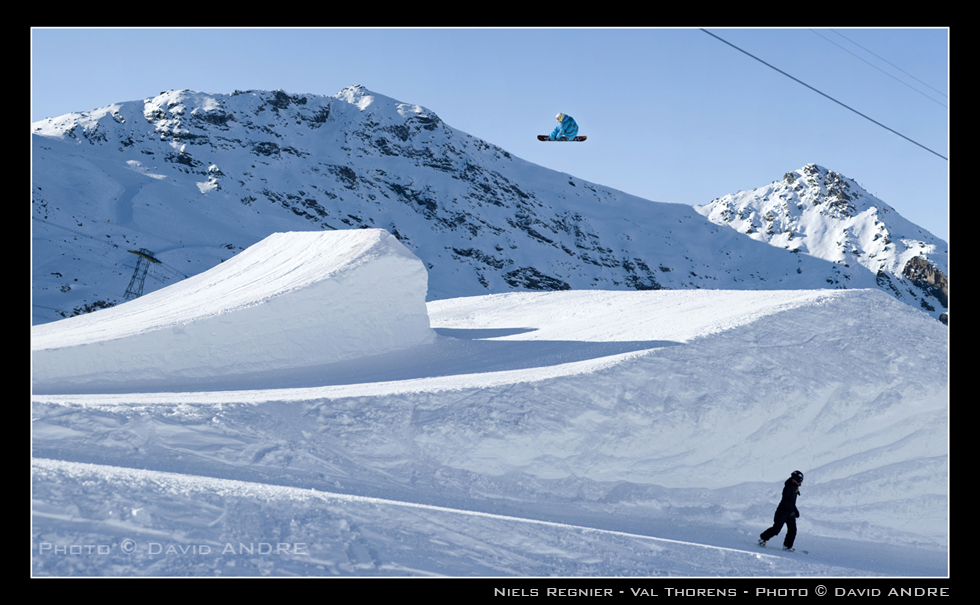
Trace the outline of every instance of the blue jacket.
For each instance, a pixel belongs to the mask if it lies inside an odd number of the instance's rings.
[[[565,115],[562,121],[552,132],[549,136],[550,140],[571,139],[577,135],[578,131],[578,126],[574,119],[570,115]]]

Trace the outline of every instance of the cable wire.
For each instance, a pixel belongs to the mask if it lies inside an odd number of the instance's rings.
[[[943,96],[948,98],[948,95],[924,82],[886,59],[876,54],[867,48],[848,38],[836,30],[831,29],[834,33],[862,49],[909,76],[910,77]]]
[[[834,102],[879,126],[934,154],[943,159],[948,161],[948,158],[885,125],[854,109],[834,98],[770,64],[720,37],[702,28],[703,32],[730,46],[765,65]]]
[[[891,74],[881,69],[877,66],[861,57],[853,52],[830,39],[815,30],[810,29],[811,32],[832,44],[856,58],[867,64],[873,68],[888,76],[928,99],[941,106],[948,109],[948,107],[940,101],[931,97],[920,90],[914,87]],[[928,85],[922,82],[907,72],[905,72],[893,64],[873,53],[871,54],[888,63],[897,69],[898,69],[910,77],[917,80],[924,85],[930,88]],[[865,49],[868,53],[872,52]]]

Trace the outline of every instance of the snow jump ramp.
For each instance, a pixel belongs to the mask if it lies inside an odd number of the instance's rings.
[[[208,271],[115,307],[32,328],[32,385],[36,393],[111,391],[124,385],[167,386],[188,384],[205,385],[233,377],[321,365],[399,350],[434,341],[436,334],[430,327],[426,308],[427,274],[422,261],[385,230],[367,229],[326,232],[275,233]]]

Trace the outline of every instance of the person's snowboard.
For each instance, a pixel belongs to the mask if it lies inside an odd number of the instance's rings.
[[[551,141],[548,135],[537,135],[538,141],[561,142],[579,142],[587,140],[587,136],[580,135],[575,137],[575,138],[562,141],[558,140],[559,141]]]
[[[809,550],[802,550],[798,549],[788,550],[784,549],[782,546],[772,545],[763,545],[757,542],[753,544],[762,548],[778,550],[785,552],[792,552],[805,554],[809,554]]]

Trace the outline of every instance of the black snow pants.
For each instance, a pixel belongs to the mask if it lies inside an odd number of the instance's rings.
[[[774,522],[773,526],[766,530],[760,535],[761,539],[767,542],[781,531],[784,524],[787,526],[787,534],[784,540],[784,546],[791,549],[794,543],[797,531],[796,522],[796,511],[785,511],[777,509],[774,518]]]

